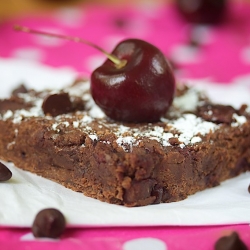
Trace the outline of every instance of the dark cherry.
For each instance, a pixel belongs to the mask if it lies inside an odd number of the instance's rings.
[[[217,241],[215,244],[215,250],[246,250],[248,249],[244,242],[241,240],[237,232],[232,232],[232,234],[228,236],[224,236],[217,240]]]
[[[118,44],[111,54],[122,60],[126,61],[126,64],[121,67],[119,67],[108,59],[98,68],[91,74],[91,90],[92,96],[97,105],[102,109],[107,116],[115,120],[127,122],[151,122],[158,121],[160,117],[166,113],[173,100],[175,89],[175,79],[170,65],[160,50],[151,44],[141,40],[135,39],[130,39],[122,41]]]
[[[176,0],[176,4],[179,11],[186,20],[193,23],[199,23],[214,24],[218,23],[222,21],[224,17],[226,8],[226,0]]]
[[[65,219],[63,215],[59,210],[52,208],[48,208],[40,211],[36,216],[32,226],[32,232],[35,237],[39,238],[43,237],[52,238],[56,238],[60,237],[63,233],[65,229],[66,223]]]
[[[0,182],[6,181],[10,179],[12,177],[12,173],[5,165],[0,162]]]
[[[100,51],[106,55],[108,59],[91,74],[91,90],[92,96],[97,105],[102,109],[107,116],[115,120],[127,122],[151,122],[158,121],[162,115],[166,113],[173,100],[175,89],[175,79],[170,64],[160,50],[151,44],[138,39],[131,39],[125,40],[119,43],[111,54],[91,42],[78,37],[74,37],[57,34],[31,29],[27,27],[17,25],[13,28],[18,31],[59,38],[86,44]],[[60,95],[54,95],[45,100],[42,107],[45,114],[49,114],[55,116],[71,109],[69,97]]]

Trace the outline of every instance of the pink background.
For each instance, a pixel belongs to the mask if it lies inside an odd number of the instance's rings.
[[[0,24],[0,57],[14,57],[40,61],[42,63],[56,67],[67,65],[88,76],[94,68],[106,58],[100,52],[86,45],[61,40],[14,32],[12,28],[14,24],[24,25],[33,28],[75,36],[79,36],[95,43],[108,51],[112,51],[115,45],[123,39],[132,37],[146,40],[159,47],[162,51],[177,67],[177,76],[187,78],[202,78],[207,77],[219,82],[230,82],[238,75],[250,74],[250,4],[239,3],[235,4],[231,3],[228,8],[227,17],[221,25],[216,26],[193,26],[185,22],[179,15],[174,6],[159,6],[115,8],[88,5],[81,8],[75,8],[61,9],[46,15],[29,16],[21,19],[13,20]],[[194,38],[201,45],[194,47],[189,42]]]
[[[36,15],[0,23],[0,58],[21,58],[27,60],[34,60],[53,67],[67,66],[76,70],[80,75],[89,76],[92,70],[102,62],[105,58],[101,53],[85,45],[54,39],[14,32],[12,28],[15,23],[33,28],[70,35],[79,36],[95,43],[109,51],[121,40],[130,37],[144,39],[159,47],[173,63],[176,67],[176,78],[208,78],[221,83],[229,83],[240,77],[250,74],[250,4],[236,3],[229,6],[227,18],[220,26],[192,26],[180,18],[174,7],[170,5],[162,6],[134,7],[130,6],[124,7],[87,6],[75,8],[61,9],[46,15]],[[60,240],[55,242],[47,241],[29,240],[30,228],[0,228],[0,249],[57,249],[123,249],[127,250],[142,249],[157,249],[157,243],[169,250],[180,249],[212,249],[215,242],[218,238],[232,231],[237,231],[250,248],[250,225],[227,225],[212,227],[177,227],[113,228],[68,228]],[[194,46],[190,44],[191,37],[195,37],[200,46]],[[129,243],[130,239],[135,242]]]

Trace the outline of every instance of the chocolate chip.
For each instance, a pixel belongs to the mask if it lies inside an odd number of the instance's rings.
[[[34,236],[39,238],[42,237],[53,238],[57,238],[61,236],[65,229],[66,223],[65,219],[63,215],[59,210],[52,208],[47,208],[49,209],[44,209],[39,212],[36,216],[32,226],[32,232]]]
[[[48,115],[55,116],[62,114],[68,113],[68,112],[72,111],[72,105],[68,93],[61,93],[57,94],[54,94],[50,95],[46,98],[45,99],[42,105],[42,107],[44,114]]]
[[[233,232],[231,235],[222,237],[215,243],[215,250],[247,250],[247,247],[236,232]]]
[[[22,84],[20,85],[12,91],[12,95],[14,95],[14,96],[19,94],[20,93],[27,93],[28,91],[26,87],[24,87],[26,86]]]
[[[227,105],[227,106],[216,104],[207,104],[200,107],[199,106],[198,112],[198,116],[202,117],[204,120],[213,122],[218,124],[223,123],[229,124],[233,122],[233,114],[237,112],[236,111],[232,106]]]
[[[248,187],[248,191],[250,194],[250,183]]]
[[[12,173],[5,165],[0,162],[0,182],[6,181],[10,179],[12,177]]]

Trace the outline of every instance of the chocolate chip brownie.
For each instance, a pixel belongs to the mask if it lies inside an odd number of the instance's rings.
[[[95,105],[89,92],[89,83],[84,81],[78,81],[71,86],[60,91],[46,90],[39,92],[32,90],[28,90],[24,87],[15,90],[10,98],[0,101],[0,159],[13,162],[17,167],[34,173],[57,182],[73,190],[109,203],[130,206],[141,206],[158,203],[179,201],[199,191],[219,185],[223,181],[250,170],[250,115],[249,108],[245,104],[239,109],[228,106],[212,103],[203,93],[192,87],[179,86],[171,108],[159,122],[138,124],[116,122],[106,117],[102,111]]]

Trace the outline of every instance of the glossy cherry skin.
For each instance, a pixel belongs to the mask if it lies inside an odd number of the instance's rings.
[[[126,65],[121,68],[117,68],[115,64],[108,59],[98,68],[91,74],[91,90],[92,96],[97,105],[101,108],[108,117],[115,120],[125,122],[154,122],[159,120],[161,116],[165,114],[170,106],[173,100],[175,89],[175,79],[170,65],[160,50],[151,44],[141,40],[135,39],[129,39],[123,41],[118,44],[111,54],[117,56],[118,58],[127,60]]]
[[[193,23],[215,24],[220,23],[223,19],[225,14],[226,6],[226,0],[176,0],[177,7],[179,11],[186,20]]]

